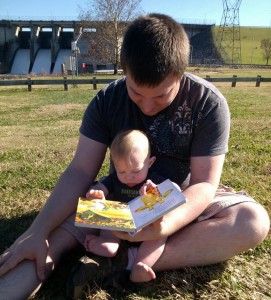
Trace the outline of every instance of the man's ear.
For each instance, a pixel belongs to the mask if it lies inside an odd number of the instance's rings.
[[[155,155],[154,157],[153,155],[151,158],[150,156],[149,163],[149,168],[152,166],[156,159]]]

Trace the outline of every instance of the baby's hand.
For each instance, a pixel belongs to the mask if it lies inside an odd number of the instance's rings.
[[[147,194],[146,193],[147,191],[157,186],[157,185],[152,182],[152,181],[148,179],[145,184],[141,187],[139,192],[140,194],[141,195]]]
[[[86,196],[87,199],[100,199],[104,200],[105,199],[104,192],[101,190],[90,189],[87,193]]]

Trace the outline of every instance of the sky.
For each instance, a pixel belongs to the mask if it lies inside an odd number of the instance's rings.
[[[86,0],[0,0],[0,21],[1,19],[50,20],[76,20],[79,13],[78,4],[82,7],[87,7]],[[167,14],[174,18],[181,23],[212,24],[220,25],[223,13],[223,0],[141,0],[141,7],[145,13],[158,12]],[[242,0],[239,11],[239,22],[240,26],[256,26],[271,27],[271,0]],[[228,4],[236,2],[236,0],[227,0]]]

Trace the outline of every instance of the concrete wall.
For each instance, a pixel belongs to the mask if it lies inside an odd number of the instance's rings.
[[[52,73],[57,59],[58,52],[62,49],[71,49],[71,41],[76,40],[79,35],[80,24],[76,21],[26,21],[0,20],[0,73],[10,73],[14,59],[16,54],[19,49],[29,49],[29,73],[32,71],[39,49],[50,49],[50,61],[49,72]],[[88,44],[86,39],[83,38],[78,41],[77,45],[81,52],[76,54],[78,67],[78,72],[82,73],[82,65],[84,62],[87,66],[87,71],[93,71],[100,68],[108,68],[108,64],[104,66],[98,62],[94,62],[88,50]],[[191,39],[212,26],[210,25],[186,24],[182,24],[190,39]]]
[[[31,72],[36,57],[39,49],[50,49],[50,70],[52,70],[56,61],[57,56],[60,49],[64,49],[71,48],[71,41],[74,40],[77,31],[78,23],[74,22],[62,21],[58,22],[54,21],[14,21],[2,20],[0,23],[0,73],[9,73],[11,69],[13,61],[17,51],[20,49],[29,49],[29,56],[30,63],[28,72]],[[66,28],[69,28],[70,32],[64,32]]]

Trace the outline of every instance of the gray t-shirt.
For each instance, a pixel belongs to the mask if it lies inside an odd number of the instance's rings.
[[[127,91],[125,78],[113,82],[107,87],[98,92],[86,109],[80,129],[80,132],[85,136],[109,146],[117,133],[124,130],[133,129],[138,129],[143,131],[147,134],[151,144],[152,152],[157,158],[152,170],[165,178],[168,178],[182,186],[187,184],[187,179],[190,173],[190,156],[213,156],[222,154],[228,152],[228,142],[230,126],[230,115],[228,105],[224,97],[215,86],[203,79],[189,73],[185,73],[181,81],[179,92],[173,102],[166,108],[154,116],[148,116],[144,115],[135,103],[130,99]]]

